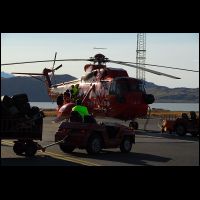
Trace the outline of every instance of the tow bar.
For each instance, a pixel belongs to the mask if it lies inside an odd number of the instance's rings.
[[[50,144],[45,146],[39,145],[41,144],[37,144],[37,150],[42,150],[40,151],[45,152],[46,148],[47,148],[54,145],[64,142],[64,140],[70,135],[65,136],[62,140],[61,140]]]

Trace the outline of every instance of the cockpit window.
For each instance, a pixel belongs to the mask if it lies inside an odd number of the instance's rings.
[[[117,95],[121,96],[129,91],[129,86],[127,80],[123,81],[125,80],[121,80],[119,81],[113,81],[111,84],[109,94]]]
[[[109,94],[122,96],[123,95],[128,92],[134,92],[138,91],[145,92],[145,89],[143,84],[141,83],[131,81],[133,80],[125,79],[121,79],[119,80],[115,80],[112,82],[110,87]]]
[[[110,86],[109,93],[109,94],[113,95],[116,94],[116,83],[117,82],[113,81]]]

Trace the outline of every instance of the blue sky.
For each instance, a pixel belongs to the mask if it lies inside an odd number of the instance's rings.
[[[111,60],[117,60],[135,62],[136,60],[136,51],[137,33],[1,33],[1,63],[28,61],[52,59],[54,58],[55,52],[57,52],[57,59],[78,58],[86,59],[93,56],[97,53],[102,53]],[[195,33],[146,33],[146,63],[162,65],[173,67],[186,68],[195,70],[199,70],[199,34]],[[171,79],[163,76],[156,75],[146,72],[146,80],[154,83],[172,88],[179,87],[184,87],[195,88],[199,87],[199,73],[187,72],[162,68],[148,67],[148,68],[180,77],[180,80]],[[52,67],[52,63],[38,63],[34,64],[30,64],[9,66],[2,66],[0,71],[11,72],[42,72],[44,67]],[[63,67],[58,70],[56,74],[69,74],[78,78],[79,78],[84,74],[83,67],[88,62],[57,62],[56,66],[63,63]],[[128,72],[129,76],[134,77],[136,76],[136,70],[133,68],[107,63],[108,67],[124,68]],[[105,50],[95,50],[94,47],[105,47]]]

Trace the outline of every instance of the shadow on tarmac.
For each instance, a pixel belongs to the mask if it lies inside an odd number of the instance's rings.
[[[111,150],[102,150],[100,154],[96,155],[89,155],[85,153],[75,152],[72,153],[72,155],[83,158],[91,158],[100,160],[117,162],[122,163],[123,166],[125,163],[129,164],[147,166],[154,166],[147,163],[151,161],[154,162],[159,162],[163,163],[167,162],[171,160],[171,158],[163,157],[155,155],[144,153],[140,153],[130,152],[128,153],[114,152]]]
[[[37,155],[35,156],[30,158],[26,157],[10,158],[1,158],[1,166],[83,166],[83,165],[68,161],[57,159],[47,155]]]

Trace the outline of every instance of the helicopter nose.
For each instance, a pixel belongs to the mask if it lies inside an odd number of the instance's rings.
[[[144,98],[144,99],[147,104],[151,104],[155,101],[155,97],[151,94],[146,94]]]

